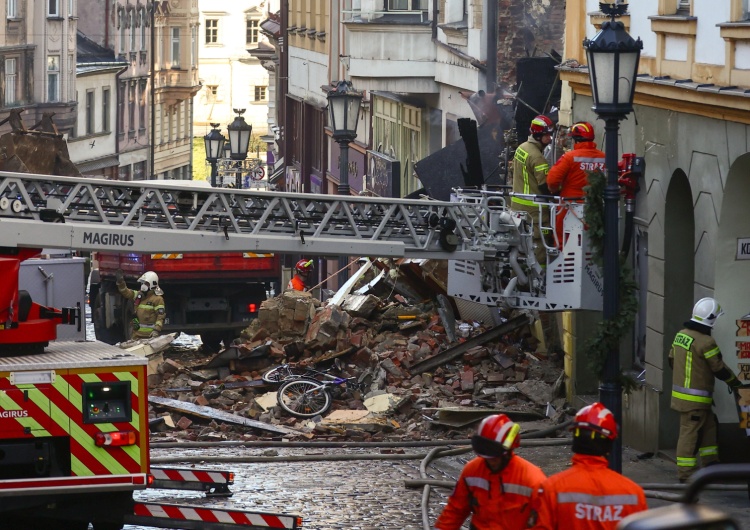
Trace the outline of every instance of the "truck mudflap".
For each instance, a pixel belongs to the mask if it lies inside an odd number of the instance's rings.
[[[229,471],[152,467],[150,471],[154,481],[148,487],[155,489],[170,489],[200,491],[206,492],[206,496],[231,496],[232,494],[228,487],[234,483],[234,473]]]
[[[302,518],[298,516],[245,511],[210,508],[194,506],[157,503],[140,503],[136,502],[133,506],[133,515],[127,514],[124,520],[125,524],[141,525],[162,528],[197,530],[253,530],[286,529],[293,530],[302,528]]]

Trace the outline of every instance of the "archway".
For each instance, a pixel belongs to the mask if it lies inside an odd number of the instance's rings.
[[[695,224],[692,193],[689,181],[684,172],[678,169],[671,178],[666,197],[664,236],[664,292],[662,361],[663,371],[662,392],[660,396],[659,448],[672,448],[676,446],[679,429],[679,416],[670,412],[672,373],[668,364],[668,353],[674,336],[682,327],[694,303],[694,268]]]
[[[725,312],[725,316],[718,320],[713,334],[721,350],[725,363],[743,379],[741,366],[750,367],[750,315],[750,227],[750,217],[747,206],[750,202],[750,153],[741,156],[732,164],[725,183],[717,234],[714,293]],[[720,426],[720,449],[724,455],[729,449],[734,456],[747,451],[747,442],[743,431],[738,428],[738,417],[734,397],[727,392],[724,383],[717,382],[715,395],[716,411]],[[738,452],[734,450],[735,443],[739,443],[738,448],[744,449]],[[737,461],[736,457],[724,460]]]

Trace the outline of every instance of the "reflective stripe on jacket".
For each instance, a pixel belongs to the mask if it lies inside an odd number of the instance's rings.
[[[583,197],[585,193],[583,188],[588,185],[588,172],[598,170],[605,171],[605,154],[598,149],[595,142],[579,142],[574,145],[573,149],[565,153],[550,169],[547,175],[547,184],[550,192],[563,197]]]
[[[549,164],[543,155],[543,145],[539,142],[530,137],[527,141],[522,144],[516,149],[513,162],[513,193],[532,194],[536,195],[540,193],[539,187],[546,184],[546,179],[549,168]],[[531,206],[536,206],[536,203],[527,199],[513,197],[511,202]]]
[[[533,493],[545,478],[541,469],[515,454],[504,470],[493,474],[482,457],[474,458],[465,465],[448,503],[434,525],[437,530],[459,530],[466,519],[471,516],[471,528],[478,530],[516,530],[525,529],[530,511],[530,499]]]
[[[163,297],[157,294],[152,290],[145,293],[141,291],[131,290],[123,283],[117,283],[118,290],[123,297],[134,301],[135,315],[139,322],[140,327],[132,333],[138,338],[148,338],[152,331],[161,332],[165,318],[165,305]]]
[[[621,519],[631,514],[647,509],[646,499],[642,488],[631,480],[609,469],[606,458],[588,455],[574,454],[572,461],[572,467],[548,478],[540,487],[532,499],[533,516],[533,529],[546,530],[614,530]]]
[[[672,361],[673,377],[671,408],[681,412],[698,409],[708,408],[712,407],[715,378],[720,374],[726,374],[728,382],[736,377],[723,361],[720,350],[713,337],[697,331],[685,328],[676,334],[670,350],[669,357]]]

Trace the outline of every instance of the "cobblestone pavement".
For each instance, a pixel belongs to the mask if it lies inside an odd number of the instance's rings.
[[[301,462],[250,464],[164,464],[168,467],[190,467],[227,470],[235,472],[234,496],[227,498],[208,498],[196,492],[156,490],[137,492],[137,499],[185,504],[303,515],[305,529],[322,530],[422,530],[421,503],[422,489],[405,489],[403,480],[419,478],[420,459],[413,460]],[[180,456],[263,456],[265,449],[225,448],[220,450],[180,450]],[[287,449],[278,450],[279,456],[310,454],[332,454],[379,453],[378,448],[366,449],[327,449],[323,450]],[[430,522],[434,521],[450,491],[432,488]],[[449,480],[449,464],[444,472],[430,468],[430,478]],[[151,457],[175,456],[175,450],[154,449]],[[421,449],[408,449],[407,453],[424,454],[431,448]],[[145,527],[127,525],[126,530],[141,529]],[[453,457],[459,470],[463,461]]]
[[[305,530],[419,530],[423,528],[420,508],[422,489],[406,489],[403,480],[419,478],[420,460],[305,462],[280,462],[257,464],[169,464],[173,467],[191,467],[235,471],[234,495],[229,498],[205,498],[201,493],[152,490],[137,493],[137,499],[204,506],[212,506],[303,515]],[[639,459],[636,451],[626,448],[623,453],[623,473],[640,484],[673,484],[675,480],[674,463],[660,458]],[[750,530],[750,505],[747,491],[701,492],[700,502],[731,514],[744,530]],[[520,448],[517,453],[538,465],[549,475],[564,469],[569,465],[570,449],[563,447]],[[222,456],[228,458],[246,456],[263,456],[267,449],[247,448],[178,450],[153,449],[152,457],[176,456]],[[457,457],[448,457],[435,460],[428,469],[428,477],[441,480],[454,480],[471,453]],[[279,449],[279,456],[301,455],[372,454],[381,452],[376,448],[362,449]],[[434,521],[451,492],[447,489],[433,488],[430,500],[430,523]],[[647,499],[650,508],[672,504],[666,501]],[[406,453],[425,454],[431,448],[407,448]],[[145,527],[125,526],[127,530],[145,530]]]

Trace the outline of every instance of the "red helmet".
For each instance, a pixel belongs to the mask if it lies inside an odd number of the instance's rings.
[[[571,126],[568,135],[578,141],[593,141],[595,137],[593,125],[587,122],[577,122]]]
[[[296,262],[295,268],[298,273],[306,274],[311,272],[314,268],[314,263],[312,259],[307,260],[303,259]]]
[[[575,417],[573,429],[581,429],[590,430],[598,433],[610,440],[615,440],[617,436],[617,425],[613,413],[609,410],[600,402],[596,402],[579,410]]]
[[[545,134],[551,134],[554,130],[554,124],[551,119],[544,115],[537,115],[531,122],[529,131],[532,135]]]
[[[520,426],[512,421],[504,414],[500,414],[490,416],[482,420],[477,430],[477,432],[472,438],[472,446],[476,454],[484,458],[494,458],[501,457],[519,446],[520,440],[519,436]]]

